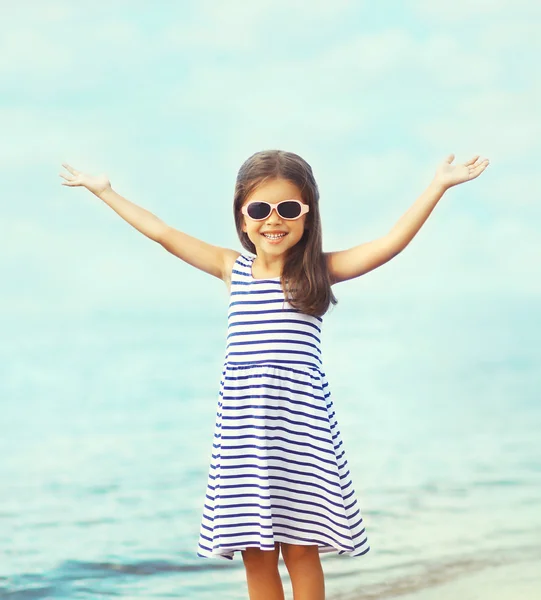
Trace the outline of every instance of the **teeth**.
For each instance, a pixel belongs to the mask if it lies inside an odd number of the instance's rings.
[[[262,234],[266,237],[270,239],[277,239],[285,236],[286,234],[284,233],[282,234]]]

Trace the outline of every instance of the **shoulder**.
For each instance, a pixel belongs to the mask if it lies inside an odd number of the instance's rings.
[[[332,264],[333,256],[334,252],[323,252],[323,255],[325,259],[330,278],[330,282],[332,286],[333,284],[337,282],[333,271],[333,262]]]
[[[235,250],[229,249],[224,249],[223,262],[223,276],[222,278],[226,285],[229,290],[230,288],[232,271],[236,261],[243,254]]]
[[[228,249],[224,249],[224,275],[230,275],[234,265],[237,260],[243,254],[235,250]]]

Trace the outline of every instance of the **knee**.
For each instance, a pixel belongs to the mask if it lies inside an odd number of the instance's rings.
[[[256,569],[273,567],[277,567],[280,550],[280,546],[276,542],[274,551],[262,550],[259,548],[251,547],[247,548],[241,552],[244,564],[247,569]]]
[[[289,544],[281,542],[281,549],[284,561],[291,562],[302,561],[313,557],[319,558],[318,547],[317,545],[307,545]]]

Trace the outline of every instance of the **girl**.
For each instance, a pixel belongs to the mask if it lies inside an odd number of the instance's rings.
[[[479,177],[489,163],[476,156],[462,165],[453,165],[454,154],[440,164],[429,186],[386,236],[339,252],[323,253],[318,188],[309,164],[296,154],[274,150],[255,153],[242,165],[237,177],[233,209],[236,227],[244,253],[211,245],[177,230],[115,192],[105,176],[92,177],[64,164],[70,175],[60,174],[66,186],[85,186],[135,228],[184,261],[224,281],[230,293],[227,343],[197,555],[231,560],[237,550],[243,555],[250,600],[284,600],[284,592],[278,568],[280,551],[290,576],[295,600],[324,600],[324,580],[319,554],[331,552],[361,557],[370,549],[322,363],[320,340],[322,317],[336,299],[330,286],[362,275],[389,261],[409,244],[448,188]]]

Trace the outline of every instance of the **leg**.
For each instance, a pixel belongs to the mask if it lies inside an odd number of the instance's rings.
[[[317,545],[304,545],[288,544],[281,542],[282,555],[292,582],[294,600],[325,600],[325,595],[324,576],[320,559]]]
[[[241,552],[246,570],[249,595],[250,600],[284,600],[284,592],[282,583],[278,568],[278,561],[280,550],[280,544],[276,541],[274,551],[268,551],[257,548],[248,548]]]

